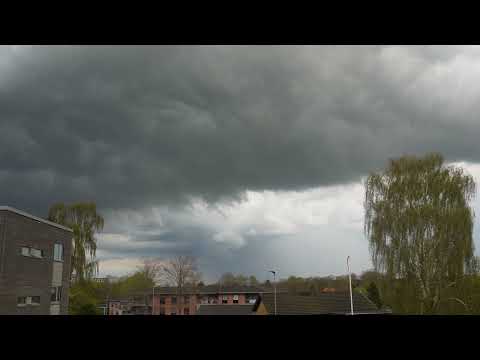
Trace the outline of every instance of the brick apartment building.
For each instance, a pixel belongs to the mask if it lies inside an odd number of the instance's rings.
[[[70,274],[72,243],[73,237],[72,230],[62,226],[6,206],[0,206],[0,315],[13,315],[17,314],[28,315],[63,315],[68,313],[68,296],[70,281]]]
[[[106,305],[107,311],[106,315],[152,315],[152,311],[150,302],[151,296],[149,297],[145,295],[139,295],[137,296],[133,296],[127,299],[118,300],[114,299],[109,299]]]
[[[194,288],[188,288],[184,289],[182,296],[177,296],[177,287],[156,287],[153,305],[155,315],[195,315],[198,309],[201,304],[219,304],[237,305],[254,304],[260,294],[271,292],[258,287],[250,286],[231,286],[207,285]],[[154,295],[150,294],[149,299]]]

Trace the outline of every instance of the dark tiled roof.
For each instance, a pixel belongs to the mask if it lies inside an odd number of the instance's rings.
[[[209,305],[205,305],[201,304],[195,315],[253,315],[253,304],[243,305],[233,305],[227,304]]]
[[[236,294],[247,293],[254,294],[270,292],[271,291],[259,287],[251,286],[230,286],[210,285],[206,285],[195,288],[189,287],[184,288],[183,293],[184,295],[195,294]],[[155,294],[162,295],[177,295],[177,287],[155,287]]]
[[[277,294],[277,315],[306,315],[329,314],[350,314],[351,310],[350,305],[350,296],[348,292],[335,293],[322,293],[317,296],[303,296],[283,294],[284,293]],[[360,293],[353,293],[353,302],[354,314],[366,314],[381,313],[372,302]],[[264,294],[261,298],[261,300],[270,314],[274,314],[274,294]],[[258,300],[254,310],[259,306]]]

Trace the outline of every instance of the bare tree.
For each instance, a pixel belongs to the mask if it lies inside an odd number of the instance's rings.
[[[160,259],[156,258],[148,258],[143,260],[143,265],[138,267],[138,271],[143,274],[145,278],[151,280],[154,284],[155,285],[157,281],[160,277],[162,268],[162,263],[163,263]]]
[[[161,272],[161,276],[166,283],[177,288],[177,313],[181,314],[181,304],[179,299],[183,299],[184,289],[186,285],[190,285],[195,286],[200,281],[201,275],[197,270],[196,258],[188,256],[177,256],[167,261],[162,267]]]

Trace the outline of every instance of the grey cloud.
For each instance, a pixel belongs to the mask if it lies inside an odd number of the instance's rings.
[[[52,200],[96,200],[101,208],[140,208],[161,203],[172,204],[186,203],[192,195],[212,202],[228,199],[238,199],[245,190],[288,190],[353,181],[372,169],[384,164],[387,157],[409,152],[441,150],[451,159],[478,160],[477,141],[480,129],[476,120],[478,104],[452,114],[445,110],[432,93],[421,93],[411,86],[434,65],[447,65],[464,49],[455,47],[422,47],[400,48],[368,47],[199,47],[171,46],[145,47],[35,47],[21,51],[10,57],[3,52],[0,93],[0,186],[16,186],[3,196],[2,202],[37,212],[45,212]]]
[[[0,172],[1,204],[13,206],[43,216],[54,201],[95,200],[107,217],[105,232],[128,236],[132,241],[99,243],[103,258],[187,254],[200,256],[206,271],[213,274],[217,270],[260,274],[277,260],[284,264],[284,269],[343,271],[340,265],[315,265],[316,257],[293,236],[264,236],[249,233],[247,228],[228,233],[192,218],[188,207],[192,198],[202,198],[212,204],[241,200],[245,190],[296,190],[356,181],[370,171],[384,165],[388,157],[439,150],[450,160],[480,161],[478,142],[480,127],[477,115],[480,111],[480,48],[443,46],[439,47],[328,46],[314,47],[290,46],[255,47],[243,46],[122,46],[58,47],[0,48]],[[243,247],[232,249],[229,243],[215,241],[239,236],[247,240]],[[323,239],[318,249],[333,259],[335,245]],[[332,231],[330,235],[354,239],[359,234]],[[160,216],[150,214],[146,209],[161,206]],[[352,248],[367,244],[352,241]],[[132,209],[125,218],[123,209]],[[298,247],[297,257],[290,257]]]

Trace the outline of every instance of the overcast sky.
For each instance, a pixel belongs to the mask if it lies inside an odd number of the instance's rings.
[[[8,205],[45,217],[50,203],[95,200],[107,223],[99,239],[100,274],[122,274],[134,270],[142,257],[168,257],[180,254],[196,255],[207,280],[214,280],[224,271],[239,272],[265,279],[270,268],[276,268],[282,276],[295,275],[315,276],[345,273],[345,257],[351,254],[353,271],[358,273],[371,267],[367,241],[363,234],[363,178],[370,172],[385,166],[388,158],[439,150],[449,161],[463,166],[480,182],[480,120],[480,47],[454,46],[126,46],[20,47],[0,46],[0,189],[0,205]],[[475,225],[476,245],[480,245]],[[480,201],[473,203],[478,212]]]

